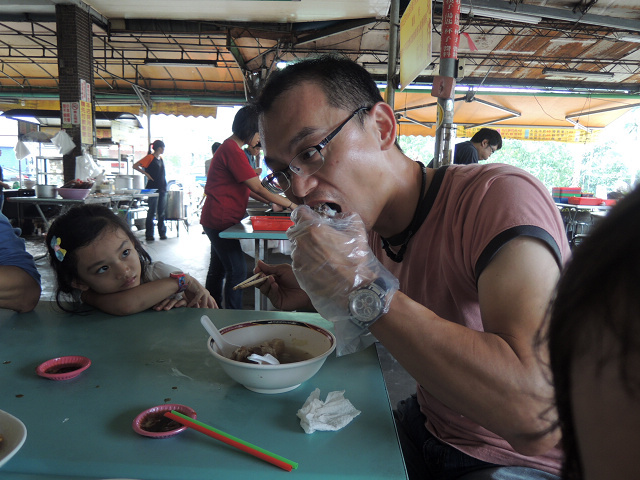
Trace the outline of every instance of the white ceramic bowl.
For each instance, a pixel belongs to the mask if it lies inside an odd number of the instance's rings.
[[[260,393],[273,394],[286,392],[294,389],[317,373],[327,358],[335,350],[336,340],[332,333],[320,327],[308,323],[288,320],[261,320],[237,324],[221,329],[222,335],[232,343],[237,345],[252,346],[278,338],[284,340],[285,352],[295,354],[305,353],[311,356],[309,359],[280,365],[264,365],[237,361],[224,357],[211,337],[207,341],[207,346],[210,352],[230,377],[250,390]]]

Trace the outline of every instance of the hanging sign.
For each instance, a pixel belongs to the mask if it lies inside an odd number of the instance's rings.
[[[400,24],[400,90],[405,88],[432,62],[431,41],[432,20],[431,13],[431,0],[411,0],[402,17]]]

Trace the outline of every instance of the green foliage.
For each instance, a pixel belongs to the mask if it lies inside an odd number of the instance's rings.
[[[555,186],[569,186],[573,185],[574,156],[576,152],[575,145],[556,142],[538,142],[504,139],[502,148],[491,156],[488,160],[481,163],[504,163],[518,167],[530,173],[541,181],[549,190]]]
[[[556,186],[580,186],[586,192],[595,192],[596,186],[605,186],[608,192],[632,188],[640,179],[640,171],[637,163],[628,157],[635,154],[622,146],[620,140],[605,137],[599,142],[591,144],[575,144],[548,141],[544,142],[504,139],[502,148],[491,156],[490,159],[480,163],[505,163],[521,168],[538,178],[549,190]],[[415,137],[401,136],[398,141],[406,155],[413,159],[423,161],[426,165],[433,157],[436,140],[432,137]],[[631,124],[625,129],[628,136],[637,136],[640,129],[637,124]]]

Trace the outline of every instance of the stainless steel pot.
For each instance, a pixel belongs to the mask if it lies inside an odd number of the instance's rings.
[[[166,219],[171,220],[178,220],[184,218],[183,193],[182,191],[167,191],[166,194],[166,208],[165,212]]]
[[[135,174],[131,176],[132,178],[132,188],[135,189],[140,190],[145,188],[146,182],[146,177],[142,175],[139,175]]]
[[[57,195],[57,185],[35,185],[36,192],[37,198],[55,198]]]

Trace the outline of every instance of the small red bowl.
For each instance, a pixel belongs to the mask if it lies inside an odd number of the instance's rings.
[[[91,361],[89,358],[82,356],[65,356],[63,357],[58,357],[47,361],[39,365],[36,369],[36,373],[40,376],[54,380],[66,380],[74,378],[91,366]]]
[[[197,418],[196,412],[192,409],[184,405],[176,404],[166,404],[147,409],[134,418],[132,425],[133,430],[140,435],[156,438],[166,438],[180,433],[187,429],[187,427],[163,415],[167,412],[176,411],[193,419]]]

